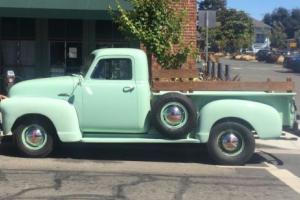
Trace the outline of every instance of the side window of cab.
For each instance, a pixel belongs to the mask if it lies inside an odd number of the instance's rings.
[[[132,69],[132,63],[131,59],[125,58],[115,58],[113,59],[101,59],[98,63],[96,67],[91,76],[92,79],[103,80],[132,80],[133,76]]]

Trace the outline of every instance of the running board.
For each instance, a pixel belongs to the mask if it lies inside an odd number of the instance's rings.
[[[196,139],[180,139],[176,140],[166,139],[158,139],[140,138],[83,138],[81,141],[81,142],[86,143],[200,143],[200,140]]]

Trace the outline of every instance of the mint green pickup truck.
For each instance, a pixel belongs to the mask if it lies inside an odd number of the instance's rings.
[[[246,163],[254,153],[256,136],[263,139],[279,138],[284,127],[293,127],[296,119],[295,93],[232,91],[197,91],[184,93],[163,91],[153,92],[150,87],[147,57],[143,51],[135,49],[104,49],[94,51],[91,55],[91,64],[83,70],[83,74],[69,76],[32,80],[19,83],[12,87],[9,92],[9,97],[1,102],[0,107],[3,119],[2,124],[3,129],[2,136],[13,136],[16,146],[24,156],[35,157],[45,157],[52,152],[57,142],[69,143],[73,142],[92,143],[206,143],[210,155],[218,164],[239,165]]]

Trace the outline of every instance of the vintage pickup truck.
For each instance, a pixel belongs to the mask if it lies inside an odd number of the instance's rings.
[[[202,91],[186,92],[152,91],[149,81],[148,64],[146,55],[143,51],[135,49],[105,49],[94,51],[91,55],[91,64],[84,69],[82,75],[75,75],[26,81],[17,84],[10,89],[8,98],[1,102],[0,107],[3,119],[3,129],[2,136],[13,136],[16,146],[24,156],[35,157],[44,157],[50,154],[55,147],[56,142],[68,143],[72,142],[93,143],[206,143],[210,155],[218,164],[239,165],[246,163],[254,153],[255,147],[255,136],[265,139],[280,137],[283,126],[292,127],[296,119],[295,93],[290,92],[238,91]]]

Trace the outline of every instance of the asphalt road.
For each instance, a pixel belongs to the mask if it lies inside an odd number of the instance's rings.
[[[271,173],[283,171],[277,167],[282,166],[282,162],[271,154],[263,153],[262,148],[246,166],[236,167],[217,166],[209,159],[204,145],[129,145],[90,145],[76,144],[64,146],[50,158],[44,159],[25,159],[18,156],[11,144],[5,144],[0,147],[0,200],[9,199],[103,199],[161,200],[171,200],[230,199],[256,199],[270,200],[279,199],[299,200],[300,194]],[[287,179],[294,179],[288,176]]]
[[[48,159],[28,159],[19,157],[9,140],[0,145],[0,200],[23,199],[47,199],[54,200],[58,199],[137,200],[197,200],[201,199],[244,200],[263,200],[300,199],[300,150],[286,150],[268,146],[257,146],[257,152],[246,166],[216,166],[208,156],[205,146],[192,144],[182,145],[129,144],[125,145],[115,144],[110,145],[106,144],[71,144],[62,146]],[[223,60],[232,66],[233,74],[239,74],[242,80],[264,81],[268,78],[284,81],[289,76],[296,82],[298,94],[300,85],[299,74],[290,73],[278,65],[273,65],[257,63],[240,62]],[[298,107],[300,108],[299,100],[297,100]]]

